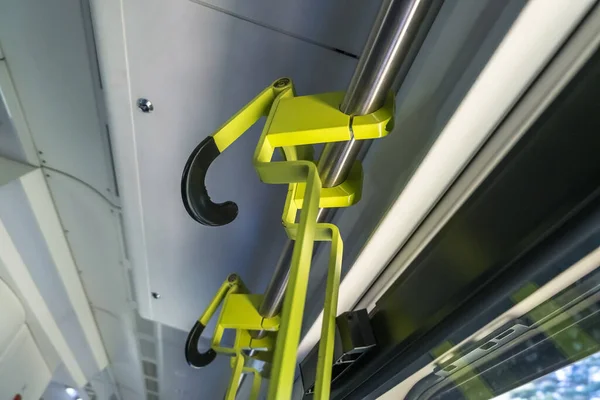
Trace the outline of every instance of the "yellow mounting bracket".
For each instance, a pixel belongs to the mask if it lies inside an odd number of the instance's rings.
[[[360,200],[362,184],[362,169],[359,162],[355,163],[346,181],[335,188],[323,188],[316,166],[312,158],[314,144],[381,138],[390,132],[395,100],[390,94],[383,108],[370,115],[354,117],[343,114],[338,108],[344,94],[340,92],[296,97],[291,79],[281,78],[262,92],[219,129],[216,133],[202,142],[188,160],[182,181],[182,193],[187,210],[194,219],[206,225],[222,225],[231,221],[237,214],[237,206],[231,202],[217,204],[210,202],[204,184],[206,169],[215,158],[263,116],[268,117],[254,155],[253,164],[261,180],[270,184],[288,184],[288,191],[282,217],[283,224],[290,239],[295,241],[290,266],[290,273],[281,316],[267,319],[260,316],[257,311],[263,296],[250,294],[235,273],[223,284],[205,312],[191,331],[186,346],[186,356],[192,366],[205,366],[219,353],[233,355],[231,362],[233,373],[226,399],[234,399],[241,373],[254,373],[253,392],[260,389],[260,375],[245,364],[249,356],[244,353],[248,350],[260,351],[251,357],[272,361],[268,399],[291,399],[296,363],[296,353],[299,342],[313,250],[315,241],[331,241],[321,340],[319,346],[315,398],[320,400],[329,399],[334,347],[335,322],[342,261],[343,245],[338,228],[334,225],[316,222],[318,209],[325,207],[347,207]],[[222,307],[214,332],[210,351],[200,354],[197,349],[200,334],[221,303]],[[220,345],[225,329],[233,329],[236,333],[234,346],[230,348]],[[285,161],[271,161],[276,148],[283,150]],[[251,338],[250,331],[268,331],[267,335],[260,339]],[[208,162],[201,155],[208,155]]]
[[[255,154],[255,167],[261,179],[266,182],[277,173],[275,169],[265,169],[263,163],[271,161],[275,148],[282,148],[287,161],[309,160],[295,151],[302,146],[324,143],[347,141],[353,138],[358,140],[375,139],[387,135],[394,110],[394,97],[390,94],[383,108],[372,114],[362,117],[352,117],[342,113],[339,109],[344,93],[337,92],[295,97],[291,81],[288,90],[284,88],[274,100]],[[347,207],[354,204],[360,200],[362,188],[362,165],[357,161],[353,166],[346,181],[334,188],[320,188],[319,208],[332,208]],[[283,220],[285,226],[292,223],[298,209],[302,208],[305,186],[304,182],[297,182],[289,188],[290,193],[287,200]]]
[[[199,368],[211,363],[217,354],[224,354],[232,356],[231,363],[233,371],[226,397],[227,400],[234,400],[241,375],[245,373],[254,375],[251,399],[257,399],[261,380],[260,373],[253,368],[244,366],[246,361],[250,359],[244,352],[252,349],[256,352],[252,358],[264,361],[271,361],[274,348],[275,333],[279,327],[279,317],[264,318],[259,315],[258,308],[262,299],[262,295],[250,295],[238,275],[232,273],[222,285],[208,307],[192,329],[187,339],[185,355],[189,365]],[[209,351],[201,354],[198,350],[198,346],[202,332],[214,315],[219,306],[222,306],[213,334]],[[226,329],[232,330],[235,334],[233,347],[222,346],[221,342]],[[261,338],[253,338],[248,331],[267,330],[267,335]]]
[[[209,197],[205,183],[206,173],[211,163],[246,131],[262,117],[267,117],[267,124],[258,149],[258,156],[263,162],[271,157],[275,148],[281,148],[287,161],[300,160],[312,160],[312,144],[347,141],[353,138],[357,140],[375,139],[388,135],[394,110],[394,97],[389,95],[384,106],[379,110],[367,116],[349,116],[341,112],[338,107],[343,96],[343,92],[338,92],[304,96],[295,96],[293,85],[289,78],[281,78],[265,89],[238,112],[212,135],[205,138],[190,155],[183,172],[181,187],[183,203],[190,216],[202,224],[210,226],[220,226],[231,222],[237,217],[238,207],[234,202],[214,203]],[[338,186],[331,188],[322,188],[319,206],[323,208],[340,207],[347,207],[359,201],[362,187],[362,171],[360,162],[356,161],[348,179]],[[291,199],[295,203],[287,205],[298,210],[302,206],[304,187],[302,183]],[[258,170],[262,179],[264,171]]]
[[[243,350],[257,350],[268,351],[272,349],[273,336],[267,335],[261,339],[252,338],[248,332],[262,330],[270,332],[278,331],[279,325],[279,317],[265,318],[259,315],[258,308],[262,300],[263,295],[249,294],[245,286],[238,275],[232,273],[223,284],[205,312],[198,321],[201,325],[206,326],[216,311],[218,307],[222,305],[222,309],[217,320],[210,347],[216,352],[226,354],[236,354]],[[236,336],[233,347],[223,347],[221,342],[225,329],[235,330]]]
[[[262,379],[260,372],[254,368],[245,366],[250,357],[243,354],[237,354],[236,356],[232,357],[230,362],[233,373],[225,396],[225,400],[235,400],[242,374],[254,375],[250,394],[250,400],[258,400],[259,396]]]

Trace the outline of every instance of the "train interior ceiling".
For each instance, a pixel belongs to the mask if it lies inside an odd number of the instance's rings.
[[[596,0],[328,0],[169,0],[0,0],[0,398],[15,400],[353,399],[416,400],[600,399],[600,2]]]

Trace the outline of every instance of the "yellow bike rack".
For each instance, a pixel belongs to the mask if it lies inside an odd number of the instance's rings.
[[[296,363],[296,355],[299,342],[312,256],[315,241],[331,241],[322,330],[319,347],[315,399],[329,399],[334,346],[335,323],[343,250],[343,243],[338,229],[334,224],[316,222],[318,208],[349,207],[360,200],[362,187],[362,168],[360,162],[355,162],[346,181],[334,188],[323,188],[312,154],[312,144],[381,138],[389,133],[394,112],[394,97],[390,93],[383,108],[367,116],[348,116],[337,109],[345,93],[339,92],[296,97],[290,78],[281,78],[264,90],[213,134],[200,143],[188,159],[182,178],[182,198],[187,211],[196,221],[209,226],[219,226],[229,223],[237,216],[238,206],[231,201],[217,204],[211,201],[205,186],[206,172],[212,161],[264,115],[267,119],[254,155],[253,164],[261,180],[270,184],[288,184],[288,191],[282,217],[283,225],[290,239],[295,241],[290,268],[290,274],[281,315],[273,318],[264,318],[257,312],[263,296],[250,293],[237,275],[233,274],[224,282],[209,306],[190,332],[186,345],[186,359],[191,366],[200,368],[208,365],[218,353],[230,355],[233,372],[226,396],[228,400],[235,398],[241,375],[245,373],[254,375],[251,398],[257,399],[261,383],[260,372],[245,366],[250,357],[272,363],[268,399],[291,399]],[[200,335],[221,304],[222,308],[216,324],[210,350],[201,354],[197,348]],[[236,335],[233,347],[222,347],[221,340],[225,329],[233,329]],[[282,149],[286,161],[272,162],[274,151],[278,148]],[[250,331],[267,331],[267,335],[259,339],[251,337]]]

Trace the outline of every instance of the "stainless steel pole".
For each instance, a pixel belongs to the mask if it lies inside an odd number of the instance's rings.
[[[350,84],[340,107],[341,111],[349,115],[363,115],[372,113],[382,107],[389,91],[398,88],[393,88],[394,82],[398,85],[402,81],[414,59],[441,5],[444,0],[384,0],[381,6]],[[346,179],[351,166],[358,157],[362,147],[367,146],[369,141],[357,141],[353,139],[347,142],[326,144],[318,163],[318,168],[324,187],[337,186]],[[276,316],[280,311],[288,281],[290,264],[294,243],[287,241],[276,267],[275,272],[265,292],[263,301],[259,309],[260,314],[264,317]],[[318,221],[323,222],[331,219],[335,211],[331,209],[319,209]]]

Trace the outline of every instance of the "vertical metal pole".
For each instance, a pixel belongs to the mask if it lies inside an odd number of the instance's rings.
[[[349,115],[364,115],[376,111],[383,105],[388,92],[394,89],[394,82],[398,87],[411,65],[441,5],[444,0],[384,0],[381,6],[350,84],[340,107],[341,111]],[[324,187],[337,186],[345,180],[354,161],[358,158],[361,148],[368,145],[370,141],[357,141],[353,139],[347,142],[333,143],[326,145],[318,163],[319,172]],[[265,292],[263,301],[259,310],[260,314],[265,317],[276,316],[280,311],[288,281],[290,262],[294,243],[288,240],[278,262],[273,276]],[[319,222],[330,220],[335,212],[331,209],[320,209],[317,218]]]

